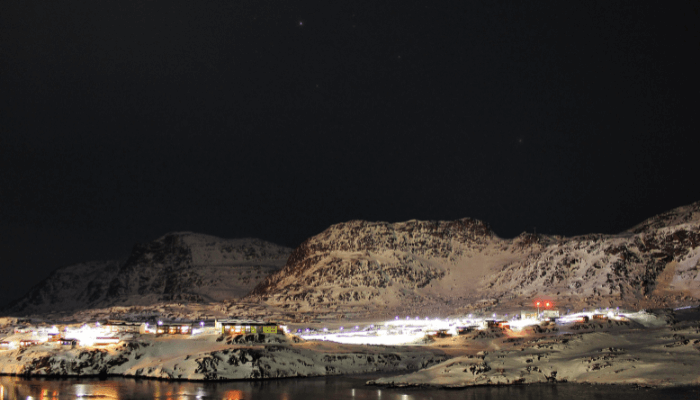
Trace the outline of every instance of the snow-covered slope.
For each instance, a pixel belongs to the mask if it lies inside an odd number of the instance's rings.
[[[697,325],[697,309],[693,309],[694,320],[664,323],[652,328],[641,328],[634,322],[624,322],[609,320],[573,325],[564,324],[557,327],[547,327],[554,332],[546,332],[539,326],[530,327],[530,333],[497,330],[483,331],[479,334],[456,337],[437,341],[442,349],[455,348],[481,348],[480,353],[456,357],[431,367],[406,375],[382,378],[367,383],[382,385],[403,386],[464,387],[482,385],[497,385],[560,382],[598,384],[628,384],[649,387],[661,387],[695,385],[699,383],[697,371],[700,366],[700,332]],[[629,315],[631,320],[656,316],[643,313]]]
[[[103,295],[110,280],[116,276],[120,266],[120,261],[93,261],[59,268],[55,270],[45,279],[31,289],[28,294],[8,306],[10,311],[30,311],[40,309],[54,310],[83,308],[93,298],[98,298]]]
[[[496,304],[527,305],[533,297],[544,296],[555,298],[559,304],[607,306],[612,305],[648,307],[679,303],[700,297],[700,201],[651,218],[631,230],[615,235],[593,234],[568,238],[524,233],[513,239],[502,239],[495,235],[484,222],[471,219],[452,221],[410,221],[398,223],[355,221],[333,225],[324,232],[307,240],[293,252],[284,268],[271,276],[254,289],[249,299],[261,299],[269,305],[299,311],[355,311],[361,313],[388,309],[430,314],[452,312],[460,307],[481,308]]]
[[[135,246],[126,262],[111,261],[87,263],[59,268],[22,298],[10,305],[7,312],[28,313],[103,307],[115,305],[140,305],[163,301],[218,301],[243,297],[264,278],[284,265],[290,253],[290,249],[257,239],[223,239],[211,236],[186,232],[167,234],[156,240]]]
[[[438,349],[411,347],[363,346],[301,341],[291,335],[243,335],[241,344],[217,335],[177,336],[154,337],[150,335],[141,335],[118,344],[98,348],[91,346],[72,349],[62,349],[55,343],[48,342],[27,348],[5,350],[0,348],[0,374],[9,374],[29,376],[74,376],[115,375],[169,379],[208,380],[243,379],[261,379],[334,375],[383,371],[403,371],[420,369],[444,361],[447,357]]]

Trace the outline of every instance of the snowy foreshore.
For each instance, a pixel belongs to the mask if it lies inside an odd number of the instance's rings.
[[[581,324],[575,316],[562,318],[561,322],[526,326],[520,330],[489,328],[449,337],[435,337],[407,346],[345,344],[327,341],[304,340],[292,335],[262,334],[223,338],[217,334],[186,336],[123,335],[121,343],[99,347],[89,346],[65,349],[52,341],[21,348],[0,350],[0,374],[32,376],[79,376],[104,375],[191,380],[267,379],[351,374],[371,372],[394,372],[398,375],[369,381],[368,384],[392,386],[421,386],[451,388],[475,386],[560,382],[606,384],[629,384],[658,387],[700,385],[700,312],[695,308],[676,312],[668,310],[652,313],[640,312],[617,318],[592,319]],[[353,334],[361,335],[361,329]]]
[[[483,350],[475,355],[459,356],[419,371],[400,376],[383,378],[368,382],[368,384],[402,387],[409,386],[420,386],[452,388],[486,385],[524,384],[546,382],[562,382],[600,384],[630,384],[653,387],[700,385],[700,326],[696,319],[659,326],[657,321],[650,320],[647,327],[631,322],[606,321],[575,325],[566,328],[569,332],[542,333],[533,335],[500,335],[494,331],[495,338],[483,343]],[[456,342],[470,342],[470,338],[457,337],[445,340]]]
[[[57,348],[55,344],[48,343],[21,349],[0,351],[0,374],[35,376],[69,376],[114,375],[170,379],[211,380],[257,379],[320,376],[382,371],[401,371],[416,370],[443,361],[447,358],[442,352],[430,349],[376,346],[372,347],[321,342],[306,342],[282,335],[251,335],[248,342],[236,343],[230,337],[222,341],[216,334],[198,337],[180,338],[169,337],[141,339],[101,348],[78,348],[65,350]]]

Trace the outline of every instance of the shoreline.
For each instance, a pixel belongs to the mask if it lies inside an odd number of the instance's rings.
[[[330,375],[296,376],[255,379],[230,379],[200,380],[127,375],[114,374],[100,375],[31,375],[0,373],[0,377],[13,377],[28,380],[36,379],[50,381],[72,381],[83,379],[103,381],[113,379],[120,379],[138,381],[151,381],[181,383],[257,383],[276,381],[301,380],[327,378],[347,378],[360,377],[364,375],[380,375],[390,373],[385,371],[366,372]],[[483,387],[509,387],[518,386],[522,387],[553,386],[563,385],[570,386],[614,387],[655,390],[676,389],[696,388],[700,391],[700,384],[678,383],[667,385],[650,385],[635,383],[615,383],[557,381],[539,382],[490,383],[481,385],[451,386],[424,384],[397,385],[373,383],[373,381],[368,381],[363,385],[381,388],[417,390],[423,389],[453,391],[460,391]]]

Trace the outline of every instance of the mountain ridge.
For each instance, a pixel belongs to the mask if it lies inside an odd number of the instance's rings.
[[[309,312],[321,306],[336,310],[407,309],[439,312],[443,309],[473,308],[484,301],[523,307],[535,296],[555,297],[572,307],[627,305],[631,307],[649,307],[669,305],[700,298],[700,278],[698,274],[700,254],[700,201],[652,217],[619,234],[589,234],[570,237],[525,233],[511,239],[499,238],[485,222],[469,218],[452,221],[409,221],[396,223],[357,221],[335,224],[319,234],[308,239],[294,251],[283,268],[260,283],[247,298],[273,306],[296,311]]]
[[[187,232],[171,232],[152,241],[135,245],[125,261],[99,261],[66,266],[56,269],[45,279],[36,285],[23,297],[11,303],[5,308],[6,312],[26,313],[101,307],[150,304],[157,302],[204,302],[238,298],[247,294],[257,282],[284,264],[291,249],[255,238],[235,239],[222,239],[214,236]]]
[[[500,238],[486,222],[471,218],[448,221],[429,221],[413,220],[395,223],[355,220],[334,224],[292,249],[258,239],[226,239],[190,232],[172,232],[152,241],[135,245],[128,257],[122,261],[102,261],[77,264],[59,268],[3,311],[10,313],[31,313],[160,303],[218,303],[230,300],[267,307],[271,312],[351,315],[402,312],[434,315],[487,309],[491,307],[526,307],[537,297],[553,298],[565,308],[624,306],[636,308],[668,307],[700,300],[700,202],[696,202],[651,217],[618,234],[595,233],[568,237],[524,232],[513,238]]]

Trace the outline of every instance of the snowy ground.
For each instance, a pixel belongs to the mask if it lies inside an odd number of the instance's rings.
[[[43,333],[15,332],[5,327],[3,339],[14,344],[0,350],[0,374],[77,376],[106,374],[192,380],[257,379],[348,374],[365,372],[392,371],[402,375],[383,378],[369,383],[377,385],[455,387],[561,381],[585,383],[632,384],[647,386],[700,385],[700,313],[697,307],[679,310],[611,314],[609,319],[592,319],[592,312],[569,315],[554,323],[512,322],[512,330],[485,329],[484,316],[446,319],[425,319],[407,318],[385,321],[290,325],[295,335],[263,335],[234,338],[208,334],[184,336],[122,335],[120,344],[97,347],[93,346],[64,349],[54,343],[45,343],[23,349],[16,346],[20,339],[39,338],[43,340],[52,327],[45,327]],[[468,334],[439,338],[425,334],[441,330],[454,334],[459,326],[479,326]],[[587,323],[575,322],[584,315],[591,318]]]
[[[604,384],[632,384],[658,387],[700,384],[700,313],[694,308],[683,312],[650,314],[641,312],[628,315],[629,321],[611,320],[527,328],[518,333],[493,330],[438,340],[433,344],[449,353],[457,354],[456,348],[472,348],[472,354],[457,356],[437,365],[405,375],[378,379],[369,383],[379,385],[402,386],[464,387],[480,385],[516,384],[559,381]]]
[[[169,336],[138,335],[137,339],[124,341],[117,345],[81,347],[73,349],[61,349],[57,343],[47,342],[26,348],[12,348],[0,351],[0,374],[77,376],[82,375],[110,375],[139,376],[172,379],[207,380],[232,379],[255,379],[333,375],[368,372],[417,370],[447,359],[442,351],[430,348],[375,346],[371,347],[324,342],[307,342],[290,335],[264,335],[260,334],[236,338],[223,338],[217,335]],[[18,334],[7,338],[14,341],[17,337],[29,334]]]

